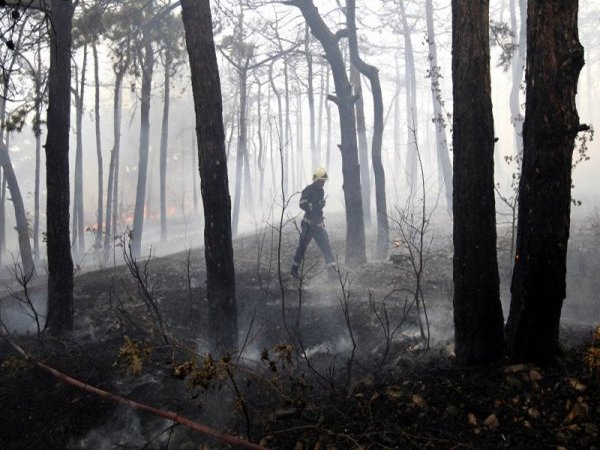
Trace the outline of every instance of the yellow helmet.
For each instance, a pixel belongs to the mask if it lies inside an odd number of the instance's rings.
[[[324,167],[318,166],[320,167],[315,168],[314,172],[313,173],[313,181],[323,180],[324,181],[328,180],[328,175]]]

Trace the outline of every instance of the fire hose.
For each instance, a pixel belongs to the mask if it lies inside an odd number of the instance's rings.
[[[266,450],[266,447],[244,440],[238,437],[212,428],[179,415],[171,411],[162,410],[121,396],[88,384],[70,376],[42,362],[36,360],[31,356],[11,338],[4,326],[2,326],[2,333],[0,337],[5,338],[13,348],[29,361],[50,374],[64,382],[76,387],[82,390],[127,406],[140,410],[149,412],[157,416],[182,425],[206,435],[210,436],[220,441],[237,447],[258,450]]]

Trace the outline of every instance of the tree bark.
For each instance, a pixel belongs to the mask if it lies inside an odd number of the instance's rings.
[[[513,43],[518,46],[512,59],[512,85],[509,99],[509,103],[511,114],[511,120],[514,130],[514,140],[515,146],[513,151],[513,155],[518,162],[521,158],[523,150],[523,138],[522,134],[523,122],[523,115],[521,111],[521,106],[520,95],[526,56],[526,4],[527,0],[519,0],[520,8],[520,26],[517,30],[517,25],[515,0],[510,0],[511,28],[514,34]]]
[[[404,0],[399,1],[401,15],[403,26],[404,48],[405,70],[406,102],[406,118],[407,130],[406,143],[407,147],[406,166],[407,179],[411,196],[415,193],[418,175],[417,168],[417,141],[418,137],[417,122],[418,115],[416,93],[416,75],[414,59],[414,55],[410,30],[404,4]]]
[[[6,197],[7,187],[6,176],[2,173],[1,177],[0,196],[0,263],[1,265],[6,251],[6,215],[5,217],[6,209]]]
[[[375,184],[377,223],[377,237],[376,256],[380,259],[386,259],[389,247],[389,227],[385,183],[385,172],[383,166],[381,154],[384,124],[383,115],[383,101],[381,85],[377,68],[364,62],[360,57],[358,48],[355,13],[355,0],[347,0],[347,19],[349,34],[349,45],[352,62],[362,74],[368,78],[371,86],[374,110],[372,148],[372,160]],[[370,177],[363,178],[370,184]],[[368,156],[366,163],[368,167]]]
[[[81,70],[80,86],[76,86],[76,93],[75,98],[76,108],[76,152],[74,182],[73,216],[72,223],[73,233],[72,238],[73,250],[76,255],[82,255],[85,251],[85,238],[83,188],[83,126],[84,100],[88,53],[87,44],[84,44],[83,51],[83,60]]]
[[[233,213],[232,230],[233,236],[238,236],[239,218],[241,207],[241,201],[245,153],[247,150],[247,125],[246,121],[247,99],[247,61],[246,64],[238,68],[239,92],[239,102],[240,106],[239,115],[239,121],[237,147],[236,154],[236,168],[235,189]]]
[[[350,73],[350,81],[354,89],[354,94],[356,99],[355,106],[357,133],[358,150],[360,166],[362,195],[364,220],[366,226],[370,226],[371,222],[371,217],[370,213],[371,207],[370,201],[371,197],[370,187],[371,183],[370,176],[367,138],[366,131],[366,122],[365,117],[361,78],[359,69],[352,62]]]
[[[0,164],[10,193],[15,213],[16,225],[18,236],[20,255],[24,273],[28,276],[32,276],[35,272],[29,233],[29,226],[22,197],[18,183],[9,154],[9,151],[4,142],[0,142]]]
[[[314,88],[313,81],[313,57],[310,48],[310,35],[308,26],[307,24],[305,34],[305,49],[307,68],[307,96],[309,108],[310,136],[311,165],[313,169],[319,165],[320,155],[320,151],[316,144],[315,108]]]
[[[104,245],[105,259],[107,259],[112,241],[114,244],[114,236],[117,232],[116,225],[118,194],[118,180],[119,174],[118,165],[118,161],[120,149],[121,127],[121,101],[122,83],[126,72],[126,68],[115,68],[115,78],[113,108],[113,146],[109,166],[109,171],[107,185],[106,221]]]
[[[437,57],[437,48],[435,40],[435,33],[433,13],[433,4],[432,0],[426,0],[427,36],[427,40],[429,51],[428,57],[430,66],[429,78],[430,78],[432,98],[434,113],[433,121],[436,133],[436,144],[438,165],[438,169],[442,176],[444,190],[446,199],[447,211],[452,215],[452,169],[446,135],[446,123],[443,111],[443,101],[441,95],[441,88],[440,84],[441,76],[441,68],[438,64]]]
[[[54,335],[73,328],[73,265],[70,248],[69,235],[69,153],[71,58],[73,5],[71,0],[53,2],[51,13],[52,25],[49,29],[51,37],[47,121],[47,137],[46,141],[47,225],[48,287],[48,302],[46,326]]]
[[[2,97],[0,100],[0,166],[2,167],[3,179],[3,184],[7,186],[11,194],[11,200],[14,208],[18,238],[21,263],[24,271],[27,276],[33,276],[35,272],[30,240],[28,223],[21,193],[9,153],[10,139],[10,134],[6,130],[6,104],[9,97],[9,89],[10,75],[13,69],[16,55],[14,53],[4,75],[3,90]],[[6,238],[5,231],[5,207],[6,193],[3,185],[2,213],[3,221],[2,239],[4,247]],[[19,42],[21,41],[22,33],[19,36]]]
[[[36,62],[35,87],[34,112],[35,116],[33,129],[35,137],[35,165],[34,198],[33,240],[33,244],[34,260],[35,264],[39,264],[41,257],[39,244],[40,226],[40,185],[41,163],[41,120],[43,100],[43,96],[41,78],[42,63],[41,62],[41,40],[38,40],[36,52]]]
[[[168,140],[169,130],[169,120],[170,92],[172,55],[170,47],[165,48],[164,75],[164,97],[160,147],[160,209],[161,231],[161,242],[167,241],[167,218],[166,189],[167,167]]]
[[[231,350],[236,348],[238,339],[237,312],[231,226],[231,205],[229,193],[222,111],[222,103],[219,74],[212,32],[212,21],[209,0],[181,0],[187,47],[190,61],[193,92],[196,116],[196,129],[199,146],[199,164],[205,219],[205,253],[207,272],[207,295],[209,306],[209,345],[211,352],[220,349]]]
[[[566,295],[566,260],[570,223],[572,157],[575,137],[579,131],[587,127],[580,125],[575,101],[579,74],[584,64],[584,52],[578,38],[578,1],[546,0],[529,0],[528,5],[527,39],[526,110],[524,126],[524,148],[521,179],[519,189],[519,209],[515,263],[511,288],[512,299],[506,332],[509,356],[514,360],[541,363],[551,363],[559,353],[559,323],[563,301]]]
[[[104,203],[103,196],[104,192],[103,185],[103,163],[101,139],[100,106],[100,89],[99,66],[97,47],[96,40],[92,40],[92,50],[94,62],[95,99],[95,134],[98,169],[98,178],[97,182],[98,188],[97,215],[97,225],[96,232],[95,247],[99,250],[101,249],[103,230],[103,207]]]
[[[141,123],[140,128],[139,155],[135,210],[134,211],[134,216],[132,250],[134,256],[140,256],[144,221],[146,187],[148,162],[149,156],[150,111],[152,80],[154,63],[154,55],[150,32],[146,30],[143,37],[143,61],[141,62],[142,82],[140,116]]]
[[[488,363],[500,359],[503,355],[503,318],[499,295],[499,279],[497,262],[494,184],[494,134],[491,95],[489,31],[489,0],[455,0],[452,4],[452,63],[454,108],[453,121],[454,174],[453,187],[453,199],[454,225],[453,229],[454,257],[453,265],[454,299],[455,349],[458,363],[464,367]]]

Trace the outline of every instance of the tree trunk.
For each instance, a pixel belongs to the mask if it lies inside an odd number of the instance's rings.
[[[81,73],[80,86],[76,86],[77,92],[75,97],[76,109],[76,153],[74,183],[73,218],[72,226],[73,230],[72,242],[73,244],[73,250],[76,255],[82,255],[85,251],[85,236],[84,213],[83,190],[83,129],[82,124],[83,120],[85,87],[87,64],[87,44],[84,44],[83,51],[83,61],[81,69]]]
[[[442,176],[448,213],[452,215],[452,171],[445,129],[446,125],[443,109],[443,101],[441,95],[441,88],[440,84],[441,76],[441,67],[438,66],[433,13],[433,4],[432,0],[426,0],[427,32],[427,40],[429,51],[428,57],[430,65],[430,71],[429,76],[431,84],[431,90],[434,114],[433,121],[436,133],[436,142],[438,169]]]
[[[329,167],[330,165],[331,152],[332,134],[332,115],[330,106],[329,101],[325,101],[326,119],[326,166]],[[328,95],[330,85],[329,66],[326,73],[325,93]]]
[[[359,161],[358,160],[357,135],[352,87],[349,82],[343,58],[338,43],[337,37],[330,31],[318,12],[312,0],[295,0],[290,3],[300,9],[313,34],[321,43],[325,52],[325,56],[331,67],[335,86],[336,96],[330,96],[331,100],[335,102],[338,108],[340,120],[343,185],[347,224],[346,237],[346,263],[351,266],[361,264],[366,261],[364,224]]]
[[[519,0],[520,8],[520,26],[518,31],[517,26],[515,0],[510,0],[511,26],[514,35],[513,42],[518,49],[513,56],[512,61],[512,84],[509,102],[511,114],[511,120],[514,130],[514,137],[515,147],[512,155],[519,161],[522,155],[523,149],[523,138],[522,134],[523,122],[523,116],[521,110],[521,106],[520,95],[526,56],[526,16],[527,0]],[[517,41],[516,36],[519,36]]]
[[[39,40],[37,45],[36,56],[36,68],[38,72],[35,76],[34,122],[33,129],[35,137],[35,170],[34,193],[34,209],[33,230],[34,260],[35,264],[39,264],[41,257],[39,244],[40,226],[40,189],[41,155],[41,120],[43,100],[43,96],[41,82],[41,73],[42,68],[41,57],[41,40]]]
[[[46,145],[47,221],[48,291],[48,304],[46,320],[46,326],[54,335],[73,328],[73,265],[70,248],[69,235],[69,141],[70,119],[71,48],[72,38],[71,34],[73,11],[72,0],[53,2],[51,13],[52,25],[49,29],[51,37],[48,88],[47,133]]]
[[[134,213],[133,236],[132,247],[133,255],[137,257],[140,256],[144,220],[146,187],[148,163],[149,155],[150,111],[152,79],[154,62],[154,57],[152,44],[149,31],[145,31],[143,39],[144,44],[142,65],[141,69],[142,75],[141,105],[140,109],[141,115],[138,172],[135,209]]]
[[[304,156],[303,125],[303,113],[302,90],[300,83],[296,83],[296,119],[295,123],[296,127],[296,149],[295,154],[297,162],[296,168],[297,179],[301,185],[305,181],[304,172],[304,168],[305,160]],[[312,154],[311,159],[312,161]]]
[[[263,112],[262,105],[262,86],[258,77],[256,77],[257,87],[257,133],[258,141],[257,164],[259,175],[259,205],[261,209],[263,207],[264,191],[264,175],[266,167],[266,156],[264,138],[263,140],[262,119]],[[270,112],[267,105],[266,117],[269,118]]]
[[[103,197],[103,162],[101,141],[100,112],[100,85],[99,70],[98,55],[96,41],[92,40],[92,46],[94,65],[95,95],[95,133],[98,168],[98,191],[97,214],[97,223],[95,247],[99,250],[101,249],[103,230],[103,206],[104,202]]]
[[[269,79],[272,90],[276,98],[278,107],[277,120],[277,136],[278,150],[280,150],[283,158],[282,166],[283,170],[282,178],[283,184],[282,188],[287,196],[288,190],[288,175],[285,156],[285,150],[283,134],[283,105],[281,93],[277,88],[273,74],[273,67],[272,64],[269,68]]]
[[[118,186],[118,160],[120,149],[121,127],[121,101],[122,83],[126,72],[124,68],[115,70],[114,100],[113,103],[113,147],[111,154],[107,187],[106,222],[106,229],[104,243],[105,260],[108,256],[111,245],[117,232],[116,225]]]
[[[0,264],[1,266],[6,250],[6,215],[5,217],[6,209],[6,197],[7,187],[6,176],[2,173],[0,177],[1,178],[0,195]]]
[[[292,136],[290,114],[290,91],[289,87],[288,64],[287,59],[284,59],[284,68],[283,72],[284,76],[284,92],[285,114],[285,129],[283,146],[284,162],[284,169],[288,174],[288,180],[289,184],[288,187],[293,193],[298,187],[296,180],[294,165],[294,152],[292,140]]]
[[[218,68],[212,33],[212,22],[209,0],[181,0],[187,47],[189,55],[196,117],[196,128],[198,141],[201,188],[205,218],[205,253],[207,272],[207,297],[209,305],[208,323],[209,327],[209,346],[211,351],[236,349],[238,339],[237,312],[231,227],[231,206],[229,193],[222,112],[222,103]]]
[[[19,250],[24,273],[28,276],[32,276],[35,272],[30,240],[29,233],[29,226],[23,201],[18,183],[9,154],[9,151],[4,142],[0,142],[0,164],[10,192],[15,213],[16,223],[16,229],[18,234]]]
[[[526,113],[524,125],[524,147],[522,171],[519,189],[519,208],[516,255],[511,290],[512,297],[507,329],[508,352],[513,360],[548,364],[559,354],[559,324],[562,306],[566,293],[566,259],[570,222],[572,155],[577,132],[587,128],[580,124],[575,101],[579,74],[584,64],[584,52],[578,38],[578,1],[546,0],[529,0],[528,5],[527,39],[528,45],[526,83]]]
[[[3,179],[3,184],[6,184],[11,194],[11,198],[15,214],[20,254],[23,270],[27,276],[33,276],[35,272],[29,236],[29,226],[20,190],[9,153],[10,140],[9,139],[10,135],[8,131],[5,134],[6,124],[6,105],[9,94],[9,78],[14,66],[16,55],[13,54],[4,77],[2,98],[0,100],[0,166],[2,167]],[[3,219],[3,245],[5,245],[5,204],[6,196],[4,188],[3,191],[3,209],[2,213]],[[22,33],[19,37],[19,43],[21,40]]]
[[[310,48],[310,37],[309,28],[307,24],[305,32],[305,51],[307,67],[307,97],[309,109],[309,120],[310,142],[311,165],[312,169],[318,166],[320,158],[319,150],[316,144],[315,105],[313,77],[313,59]]]
[[[194,213],[197,215],[199,211],[198,210],[199,205],[198,204],[198,185],[196,176],[198,172],[198,163],[197,159],[198,155],[197,142],[197,138],[195,134],[193,134],[192,139],[192,143],[191,147],[192,151],[192,178],[191,176],[193,187],[193,197]]]
[[[494,134],[491,95],[489,31],[489,1],[455,0],[452,4],[452,63],[454,108],[453,121],[454,175],[453,198],[454,224],[453,231],[454,253],[454,304],[455,348],[458,363],[464,367],[488,363],[500,359],[503,354],[503,318],[499,295],[499,279],[497,262],[493,159],[494,147]]]
[[[354,89],[354,93],[356,100],[355,104],[357,131],[359,160],[360,165],[362,196],[364,219],[366,225],[370,227],[371,221],[371,217],[370,213],[371,207],[370,201],[371,197],[370,188],[370,167],[368,153],[368,149],[364,108],[364,103],[362,95],[362,86],[360,72],[353,63],[351,66],[350,77],[350,81]]]
[[[417,122],[418,113],[417,110],[416,87],[416,75],[411,35],[411,31],[409,27],[404,4],[404,0],[399,1],[401,15],[403,26],[405,69],[406,101],[407,146],[406,167],[405,166],[411,196],[415,193],[417,180],[417,141],[418,137]]]
[[[320,77],[320,81],[319,86],[320,87],[319,98],[318,118],[317,120],[318,128],[316,132],[316,150],[318,157],[315,165],[322,165],[322,140],[323,118],[323,112],[325,97],[325,80],[324,80],[326,73],[325,65],[321,65]]]
[[[355,0],[347,0],[347,21],[349,33],[349,44],[352,62],[370,81],[373,100],[374,112],[372,150],[372,161],[375,181],[377,224],[378,228],[377,237],[376,256],[380,259],[386,258],[389,246],[389,227],[385,183],[385,173],[382,162],[381,154],[383,135],[383,101],[378,69],[366,63],[360,58],[358,46],[355,15]],[[365,178],[370,184],[370,178]],[[363,128],[364,126],[364,113],[363,115]],[[368,167],[368,156],[366,163]]]
[[[394,100],[394,130],[393,134],[394,150],[394,173],[402,173],[403,170],[402,165],[401,152],[402,154],[401,145],[401,108],[400,95],[397,95]],[[399,58],[396,55],[395,62],[395,83],[399,90],[400,88],[401,82]],[[406,83],[404,88],[407,89]]]
[[[160,148],[160,203],[161,237],[161,242],[167,241],[167,220],[166,189],[167,167],[168,138],[169,130],[170,82],[172,58],[171,50],[167,47],[165,50],[164,73],[164,98]]]
[[[236,156],[236,169],[235,188],[233,214],[232,229],[233,236],[237,236],[239,225],[239,218],[241,207],[241,201],[245,153],[247,150],[247,125],[246,121],[247,99],[247,62],[238,69],[239,91],[239,100],[240,104],[239,117],[238,136]]]

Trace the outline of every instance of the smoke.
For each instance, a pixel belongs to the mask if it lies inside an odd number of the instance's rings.
[[[24,293],[17,291],[13,296],[10,295],[0,299],[0,317],[9,332],[16,335],[33,334],[37,334],[37,326],[34,312],[21,300],[13,297],[17,296],[24,300]],[[40,323],[40,327],[44,326],[47,304],[47,294],[45,288],[37,287],[29,290],[29,295],[31,302]]]
[[[144,433],[140,419],[136,411],[124,406],[118,406],[112,417],[102,426],[94,429],[83,438],[69,446],[70,448],[81,449],[111,450],[115,448],[147,448],[149,442]],[[162,421],[164,424],[163,428],[167,427],[168,421]]]

